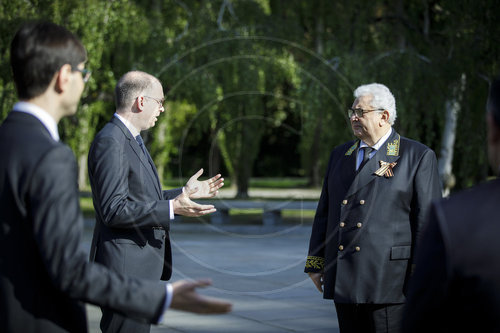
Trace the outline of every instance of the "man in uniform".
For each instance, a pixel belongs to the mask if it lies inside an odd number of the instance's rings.
[[[381,84],[373,83],[358,87],[354,92],[355,100],[348,114],[353,132],[358,139],[336,147],[331,154],[313,226],[305,269],[324,298],[334,300],[341,332],[399,332],[405,299],[404,290],[410,274],[412,257],[415,241],[423,223],[427,209],[431,201],[441,196],[441,192],[435,153],[424,145],[399,135],[392,127],[396,118],[395,100],[389,89]]]

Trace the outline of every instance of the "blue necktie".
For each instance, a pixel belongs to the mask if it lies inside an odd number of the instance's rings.
[[[148,154],[142,138],[140,135],[137,135],[135,138],[143,152],[146,157],[148,157]]]
[[[362,147],[364,153],[363,158],[363,159],[357,171],[359,172],[363,167],[369,160],[370,158],[369,156],[370,154],[374,149],[370,147]]]

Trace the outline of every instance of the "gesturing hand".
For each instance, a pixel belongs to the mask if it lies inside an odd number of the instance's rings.
[[[208,297],[196,293],[195,289],[199,287],[205,287],[211,285],[210,280],[206,280],[190,281],[183,280],[172,283],[173,291],[173,296],[171,306],[172,309],[191,312],[201,314],[220,314],[230,312],[232,308],[232,304],[226,301]]]
[[[183,192],[172,200],[174,212],[176,214],[185,216],[196,217],[212,213],[216,211],[215,207],[212,205],[202,205],[195,202],[190,199],[194,193],[199,190],[197,188],[193,188],[189,190],[186,187]]]
[[[189,179],[185,186],[185,190],[189,192],[195,188],[199,189],[193,193],[190,197],[192,199],[205,198],[209,198],[213,197],[218,194],[218,190],[224,185],[224,178],[221,178],[221,175],[219,174],[211,178],[204,181],[199,181],[198,179],[203,173],[203,167],[195,174]]]

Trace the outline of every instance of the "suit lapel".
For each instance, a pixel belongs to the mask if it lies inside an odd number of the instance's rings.
[[[356,164],[357,154],[359,147],[359,140],[354,143],[344,155],[344,160],[341,166],[341,177],[342,183],[344,187],[344,191],[347,191],[350,187],[356,175]]]
[[[128,129],[120,120],[113,116],[111,122],[119,127],[122,131],[128,140],[131,147],[135,154],[142,164],[144,168],[151,178],[157,192],[160,197],[162,197],[161,192],[161,188],[157,172],[153,162],[150,157],[145,155],[139,145],[136,139],[132,135]]]
[[[380,161],[390,162],[388,163],[396,162],[400,156],[400,137],[397,132],[391,129],[392,133],[387,140],[376,153],[365,165],[355,177],[348,191],[346,196],[349,196],[355,193],[378,177],[375,172],[380,166]]]

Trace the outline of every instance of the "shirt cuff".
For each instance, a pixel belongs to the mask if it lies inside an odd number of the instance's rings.
[[[166,312],[170,306],[172,301],[173,293],[173,288],[171,283],[167,283],[166,286],[166,296],[164,304],[162,313],[158,321],[158,324],[162,323],[164,319]]]
[[[174,215],[173,203],[172,200],[169,200],[169,210],[170,220],[173,220],[175,216]]]

